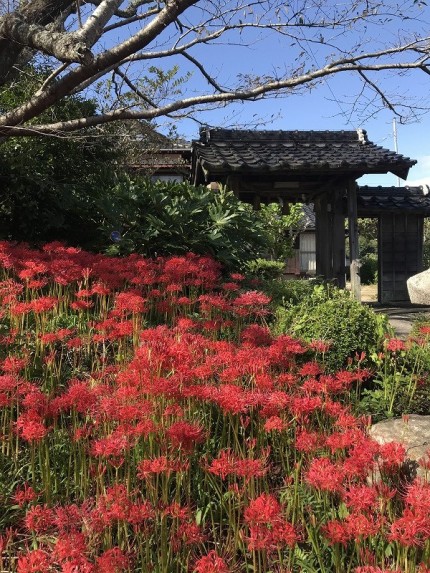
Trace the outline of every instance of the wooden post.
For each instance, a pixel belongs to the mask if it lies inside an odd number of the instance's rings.
[[[349,232],[350,262],[351,290],[352,294],[356,300],[361,301],[360,263],[359,256],[358,226],[357,205],[357,186],[355,180],[351,180],[348,182],[347,193],[348,214]]]
[[[337,284],[340,288],[345,288],[346,273],[345,262],[345,218],[343,202],[344,189],[336,189],[332,194],[332,224],[333,246],[333,276],[336,280]]]
[[[316,220],[316,272],[317,276],[321,276],[327,279],[332,279],[332,257],[330,235],[329,231],[328,202],[326,194],[322,194],[316,198],[314,203]]]

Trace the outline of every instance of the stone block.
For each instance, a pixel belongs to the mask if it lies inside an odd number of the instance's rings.
[[[430,268],[418,274],[414,275],[407,280],[407,287],[409,296],[411,303],[415,304],[426,305],[430,305]]]
[[[418,415],[408,415],[401,418],[394,418],[382,421],[375,424],[371,427],[370,434],[372,438],[380,444],[384,444],[390,442],[396,442],[400,443],[405,447],[407,459],[413,461],[417,474],[421,477],[425,477],[426,473],[424,469],[418,466],[418,460],[423,459],[428,459],[428,455],[430,451],[430,416]]]

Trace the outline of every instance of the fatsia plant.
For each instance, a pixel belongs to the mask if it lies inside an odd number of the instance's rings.
[[[224,188],[215,192],[204,187],[195,187],[187,183],[167,182],[153,182],[148,179],[123,179],[115,188],[110,196],[111,201],[105,203],[105,218],[104,231],[107,238],[114,231],[120,231],[120,240],[109,248],[110,254],[124,254],[135,252],[153,256],[188,252],[211,254],[227,266],[243,267],[246,261],[261,255],[264,251],[266,242],[263,224],[251,207],[239,201],[233,193]]]

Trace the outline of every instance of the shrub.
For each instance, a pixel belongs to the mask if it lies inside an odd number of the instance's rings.
[[[251,274],[262,279],[269,280],[278,279],[282,277],[283,272],[285,268],[285,263],[281,261],[275,261],[269,260],[262,258],[258,258],[253,260],[248,263],[247,268]]]
[[[378,259],[377,255],[373,254],[368,254],[363,256],[361,260],[361,266],[360,270],[361,284],[366,285],[374,284],[377,282],[378,268]]]
[[[125,179],[118,184],[110,195],[111,199],[106,205],[106,219],[104,230],[107,239],[114,230],[121,232],[121,240],[109,248],[109,254],[129,254],[133,252],[148,256],[178,254],[190,251],[200,254],[211,254],[228,267],[243,268],[246,262],[257,257],[262,253],[265,243],[263,226],[250,206],[239,201],[232,192],[222,189],[218,191],[209,190],[204,187],[195,187],[188,183],[168,182],[153,182],[148,179],[138,179],[134,181]]]
[[[351,298],[350,293],[339,289],[329,284],[314,285],[313,290],[297,305],[291,304],[277,308],[277,318],[274,329],[277,334],[285,332],[309,341],[322,339],[330,343],[330,353],[325,356],[326,367],[330,370],[335,370],[343,367],[348,363],[348,359],[364,352],[368,357],[380,348],[385,334],[388,330],[388,318],[384,315],[376,314],[372,309]]]

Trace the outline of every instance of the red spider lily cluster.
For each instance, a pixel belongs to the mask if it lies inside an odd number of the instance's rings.
[[[0,447],[2,456],[0,570],[22,573],[108,573],[135,572],[162,573],[329,572],[380,573],[384,572],[426,573],[430,571],[430,489],[424,478],[428,463],[423,462],[424,477],[417,478],[407,471],[405,450],[397,443],[380,446],[368,436],[368,419],[355,416],[350,404],[350,392],[370,376],[359,364],[331,375],[317,359],[329,350],[323,340],[308,344],[286,335],[273,337],[265,324],[270,300],[264,293],[245,287],[245,277],[236,273],[224,280],[219,265],[210,258],[193,255],[149,260],[137,256],[115,259],[50,244],[39,251],[3,242],[1,246]],[[404,348],[389,341],[386,352],[403,352]]]

